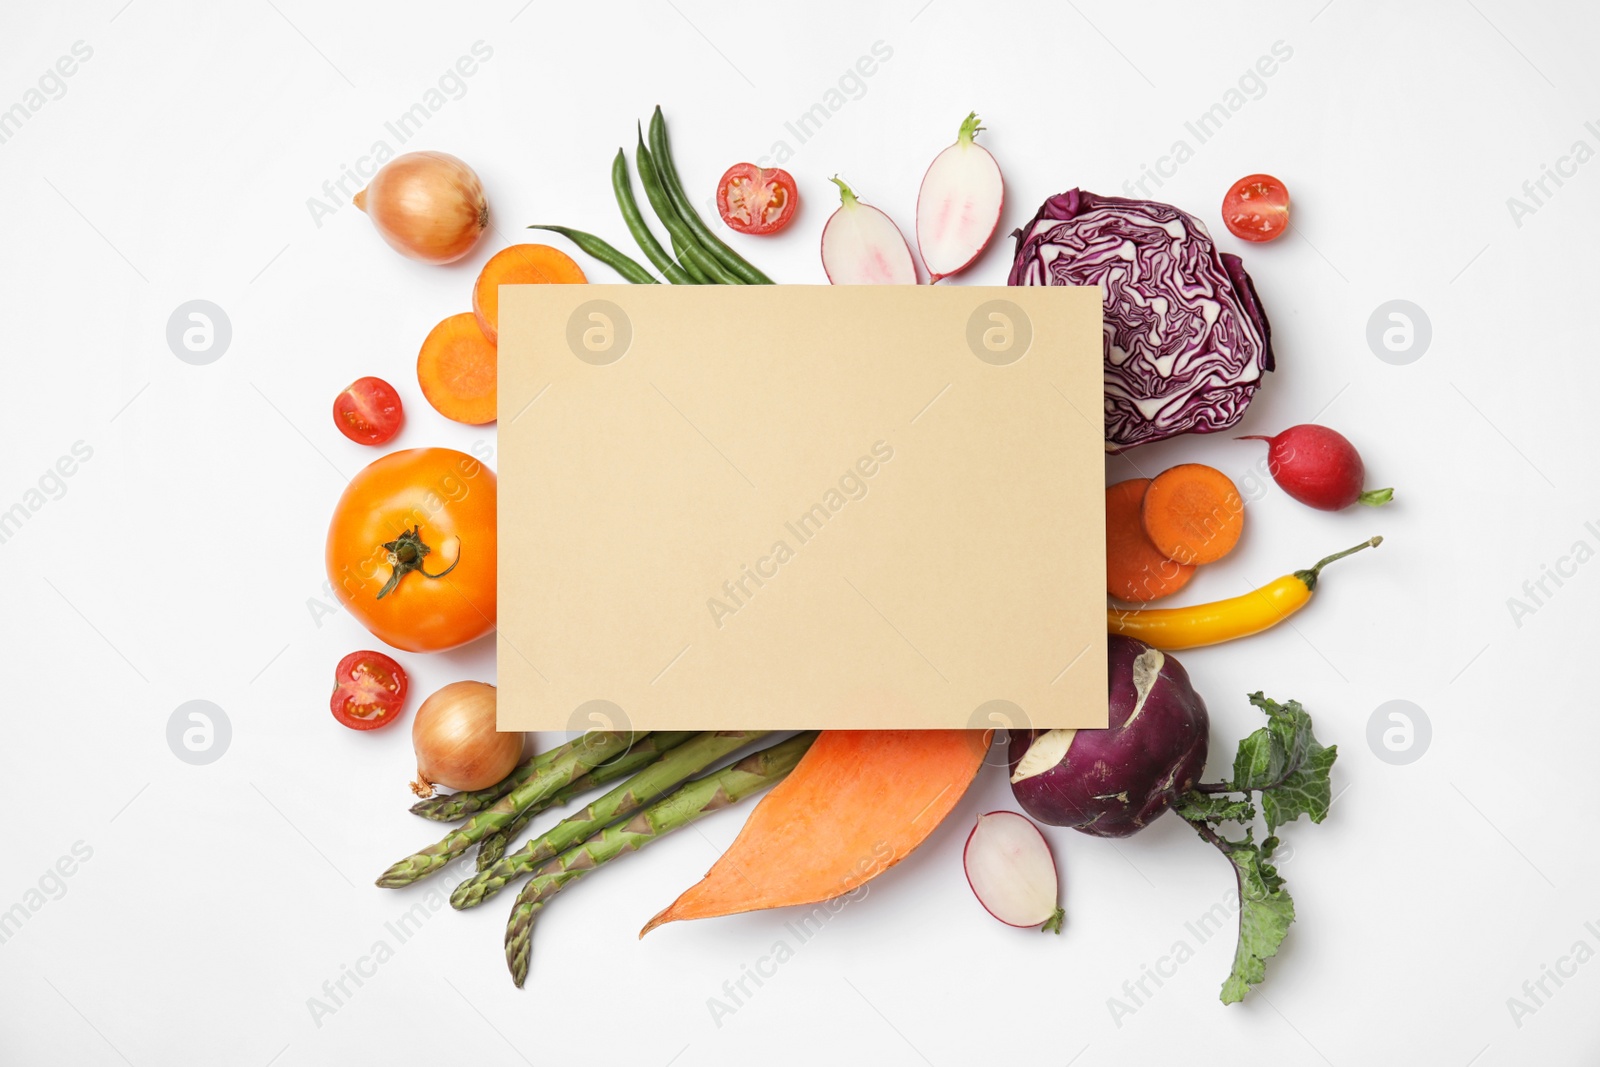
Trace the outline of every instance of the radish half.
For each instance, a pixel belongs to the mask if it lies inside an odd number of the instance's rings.
[[[821,241],[821,256],[824,268],[831,284],[917,284],[915,261],[903,236],[891,218],[880,210],[860,202],[848,185],[835,176],[831,180],[841,189],[841,204],[825,225]]]
[[[1053,856],[1043,834],[1032,821],[1013,811],[996,811],[979,816],[964,848],[963,862],[968,882],[981,905],[995,918],[1013,927],[1041,927],[1060,934],[1065,911],[1057,904],[1058,880]]]
[[[919,249],[933,283],[963,270],[977,258],[990,241],[998,225],[1003,204],[1003,182],[1000,170],[991,153],[975,143],[975,135],[982,128],[974,111],[962,122],[957,141],[938,154],[926,173],[919,192],[916,227]]]

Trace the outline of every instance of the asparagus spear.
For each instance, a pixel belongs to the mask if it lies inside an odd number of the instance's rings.
[[[414,814],[434,821],[457,821],[490,807],[544,767],[577,744],[578,738],[538,754],[519,765],[500,783],[478,790],[441,794],[416,802],[409,810]]]
[[[645,807],[737,749],[765,735],[767,731],[710,731],[702,733],[649,765],[633,777],[506,858],[485,869],[480,855],[479,873],[458,886],[450,898],[452,906],[459,910],[477,906],[512,881],[537,869],[539,865],[594,835],[596,831]]]
[[[575,744],[538,771],[486,811],[477,814],[437,842],[391,865],[376,882],[379,887],[396,888],[405,886],[436,871],[491,832],[505,826],[522,811],[547,799],[599,765],[624,753],[628,746],[647,735],[628,731],[587,733]]]
[[[504,827],[485,836],[479,845],[476,863],[479,871],[487,870],[502,858],[506,848],[539,813],[549,808],[564,805],[572,798],[608,782],[627,776],[653,762],[662,755],[693,737],[694,731],[653,733],[630,748],[626,754],[575,780],[572,784],[538,804],[530,806]]]
[[[497,863],[504,855],[507,845],[518,836],[535,817],[544,811],[554,807],[564,806],[573,797],[587,791],[593,787],[592,775],[583,775],[567,787],[519,813],[501,829],[487,833],[479,844],[475,864],[476,870],[483,871]]]
[[[755,753],[727,767],[687,783],[626,821],[609,827],[542,866],[522,890],[512,910],[505,937],[505,955],[515,983],[520,989],[526,978],[529,962],[532,925],[550,898],[567,885],[610,860],[639,849],[672,830],[678,829],[778,782],[791,771],[816,738],[817,731],[807,731]]]

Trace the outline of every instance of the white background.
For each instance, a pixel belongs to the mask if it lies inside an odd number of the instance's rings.
[[[904,2],[745,7],[691,0],[631,5],[199,3],[10,4],[0,22],[0,109],[17,102],[79,40],[93,55],[0,149],[3,214],[0,510],[18,502],[78,440],[94,453],[4,546],[7,796],[0,908],[44,901],[0,948],[0,1059],[7,1063],[289,1065],[379,1061],[963,1064],[994,1057],[1087,1067],[1179,1056],[1206,1063],[1594,1063],[1600,963],[1587,962],[1519,1020],[1506,1001],[1583,941],[1600,950],[1593,755],[1600,733],[1588,679],[1600,570],[1585,563],[1518,625],[1506,602],[1593,533],[1594,290],[1600,163],[1588,163],[1517,225],[1505,201],[1568,151],[1600,109],[1591,50],[1600,16],[1577,2],[1182,4]],[[1193,582],[1186,602],[1234,594],[1378,532],[1385,546],[1338,565],[1293,627],[1181,657],[1212,707],[1213,778],[1257,719],[1246,692],[1302,699],[1339,753],[1331,818],[1286,830],[1298,920],[1264,987],[1239,1006],[1217,1003],[1232,938],[1198,944],[1184,926],[1226,897],[1229,866],[1174,817],[1115,844],[1053,830],[1069,919],[1061,939],[1001,927],[980,910],[962,880],[958,848],[976,812],[1012,805],[1002,774],[990,769],[928,844],[840,914],[719,1026],[707,1003],[788,935],[778,913],[636,930],[708,867],[742,822],[727,812],[587,881],[544,914],[527,990],[513,989],[500,957],[504,906],[435,914],[402,946],[384,928],[425,895],[375,890],[374,876],[438,829],[407,814],[408,730],[359,735],[334,725],[325,706],[333,663],[373,640],[345,614],[322,614],[322,535],[343,480],[375,455],[336,434],[329,402],[351,378],[378,373],[402,387],[409,421],[396,446],[492,447],[494,430],[446,423],[421,400],[410,367],[432,323],[465,308],[480,263],[532,221],[567,223],[627,242],[607,185],[610,156],[661,102],[690,188],[706,197],[722,168],[789,140],[806,208],[783,238],[745,246],[781,282],[822,282],[816,247],[836,171],[908,228],[921,171],[974,107],[1007,178],[1006,231],[1060,190],[1121,193],[1279,40],[1294,54],[1161,190],[1246,257],[1274,326],[1279,364],[1243,425],[1259,433],[1318,418],[1355,439],[1394,506],[1328,516],[1258,487],[1240,551]],[[494,54],[409,145],[456,152],[483,176],[499,227],[465,262],[437,269],[396,257],[341,194],[319,225],[307,205],[481,39]],[[1268,247],[1240,248],[1217,218],[1229,182],[1262,169],[1288,181],[1297,230]],[[1246,482],[1262,451],[1226,438],[1169,441],[1107,465],[1111,477],[1203,460]],[[234,338],[211,366],[181,363],[164,340],[168,315],[196,297],[224,307]],[[1382,363],[1364,339],[1372,310],[1397,297],[1426,309],[1434,340],[1411,366]],[[191,698],[225,708],[234,736],[220,761],[191,767],[168,751],[167,718]],[[1384,763],[1365,741],[1369,716],[1391,699],[1413,700],[1432,721],[1432,746],[1413,764]],[[894,54],[805,145],[784,130],[879,41]],[[452,678],[493,676],[486,644],[438,657],[402,656],[419,696]],[[319,1025],[307,1003],[383,939],[396,951]],[[1183,939],[1198,951],[1129,1015],[1108,1004]],[[1011,242],[1000,240],[963,282],[1004,282]],[[93,854],[58,884],[45,876],[79,842]]]

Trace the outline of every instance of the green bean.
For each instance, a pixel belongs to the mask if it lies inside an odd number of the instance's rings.
[[[652,118],[650,144],[665,189],[672,203],[691,233],[703,247],[740,280],[749,284],[773,284],[771,279],[752,265],[714,234],[699,216],[686,195],[670,154],[663,114],[657,105]]]
[[[749,284],[730,272],[707,251],[697,244],[690,244],[684,248],[687,263],[692,264],[712,278],[714,284],[733,285]]]
[[[613,163],[611,175],[614,193],[628,229],[641,249],[656,267],[674,284],[694,284],[694,279],[666,253],[648,226],[640,211],[634,196],[628,172],[625,152],[620,147]]]
[[[529,229],[545,230],[558,233],[566,237],[581,250],[615,270],[632,284],[654,284],[660,282],[641,265],[599,237],[582,231],[556,225],[529,225]]]
[[[685,246],[676,237],[672,237],[671,242],[675,254],[685,270],[691,274],[696,284],[715,284],[712,278],[702,270],[698,262],[687,255]]]
[[[663,185],[650,153],[644,143],[641,130],[636,152],[636,160],[641,181],[648,198],[658,217],[671,235],[673,246],[686,270],[702,283],[738,284],[740,280],[729,274],[711,255],[693,256],[694,250],[702,250],[673,206]],[[717,265],[715,271],[706,267],[707,260]]]

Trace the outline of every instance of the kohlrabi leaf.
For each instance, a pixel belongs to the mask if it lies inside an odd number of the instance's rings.
[[[1221,989],[1220,999],[1225,1005],[1242,1000],[1251,987],[1265,979],[1265,961],[1276,954],[1295,917],[1294,904],[1269,857],[1277,839],[1269,838],[1259,847],[1249,842],[1230,842],[1227,854],[1235,869],[1241,903],[1239,936],[1232,968]]]
[[[1263,727],[1255,731],[1240,742],[1235,759],[1231,787],[1241,791],[1256,790],[1275,783],[1285,774],[1287,758],[1281,738],[1268,727]]]
[[[1249,700],[1268,716],[1268,724],[1241,741],[1235,760],[1232,787],[1241,791],[1273,788],[1286,777],[1295,774],[1315,743],[1312,733],[1312,719],[1295,700],[1281,705],[1258,692],[1250,695]]]
[[[1325,819],[1331,803],[1330,771],[1338,753],[1335,746],[1324,747],[1315,739],[1311,716],[1294,700],[1280,705],[1257,692],[1249,700],[1267,716],[1268,723],[1241,741],[1235,756],[1232,781],[1187,792],[1175,809],[1230,860],[1236,873],[1241,904],[1240,929],[1233,967],[1220,993],[1224,1003],[1235,1003],[1265,977],[1265,961],[1276,954],[1295,916],[1294,905],[1271,859],[1279,840],[1273,835],[1280,827],[1306,814],[1314,823]],[[1257,845],[1248,825],[1254,819],[1256,792],[1269,835]],[[1248,827],[1242,840],[1229,839],[1216,832],[1218,823],[1235,822]]]
[[[1275,833],[1279,827],[1307,814],[1313,823],[1321,823],[1327,814],[1331,803],[1331,768],[1337,756],[1337,746],[1323,747],[1312,738],[1309,751],[1297,770],[1284,779],[1280,785],[1261,793],[1261,806],[1269,831]]]

